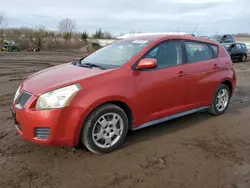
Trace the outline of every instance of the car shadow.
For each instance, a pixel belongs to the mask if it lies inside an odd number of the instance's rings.
[[[171,134],[194,126],[198,126],[200,123],[212,118],[216,118],[217,116],[212,115],[207,112],[200,112],[189,115],[173,120],[162,123],[155,125],[142,129],[135,131],[129,132],[125,143],[123,146],[123,148],[136,144],[138,144],[138,142],[144,142],[144,141],[157,138],[167,134]],[[249,102],[239,103],[231,103],[226,113],[224,114],[225,118],[228,116],[237,115],[241,114],[241,110],[245,108],[250,106],[250,100]]]

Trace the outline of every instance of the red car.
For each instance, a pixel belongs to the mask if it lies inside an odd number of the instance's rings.
[[[200,111],[206,110],[212,114],[219,115],[224,113],[228,107],[230,99],[234,92],[236,84],[236,76],[230,56],[225,49],[218,42],[185,35],[153,35],[147,36],[133,37],[115,42],[97,51],[82,59],[43,70],[28,77],[18,89],[15,95],[12,110],[17,131],[24,138],[35,143],[60,146],[75,146],[82,142],[91,152],[102,154],[110,152],[121,146],[125,139],[129,130],[136,130]]]

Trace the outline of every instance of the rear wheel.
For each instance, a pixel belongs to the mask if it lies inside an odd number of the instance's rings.
[[[229,89],[227,85],[223,84],[222,83],[216,91],[214,98],[212,102],[212,104],[209,110],[210,113],[214,115],[220,115],[224,113],[227,109],[229,105],[231,94]]]
[[[246,54],[243,54],[240,59],[241,62],[245,62],[247,58]]]
[[[98,154],[103,154],[111,152],[120,147],[123,143],[125,139],[128,132],[128,119],[126,113],[119,107],[115,105],[111,104],[106,104],[99,107],[93,111],[84,124],[81,136],[81,140],[85,147],[92,152]]]

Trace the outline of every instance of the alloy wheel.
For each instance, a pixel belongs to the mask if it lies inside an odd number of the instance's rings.
[[[216,100],[216,107],[218,111],[222,112],[227,106],[229,102],[229,94],[227,90],[226,89],[222,89],[218,92]]]
[[[121,116],[116,113],[107,113],[103,115],[95,122],[92,132],[92,138],[95,145],[101,148],[107,148],[111,147],[117,143],[121,137],[124,129],[124,123],[121,117]]]

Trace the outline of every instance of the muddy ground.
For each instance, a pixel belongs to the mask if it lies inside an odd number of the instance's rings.
[[[104,188],[121,188],[125,187],[142,188],[166,187],[173,188],[250,188],[250,62],[240,63],[235,63],[238,80],[236,93],[226,114],[216,117],[210,115],[206,113],[193,114],[167,123],[158,125],[134,132],[129,134],[124,146],[119,150],[103,156],[94,155],[85,149],[62,148],[41,146],[25,141],[16,133],[10,111],[10,107],[15,90],[25,77],[39,70],[80,57],[82,54],[58,53],[0,53],[0,188],[16,187],[21,188],[51,188],[55,187],[66,188],[87,188],[91,187]]]

